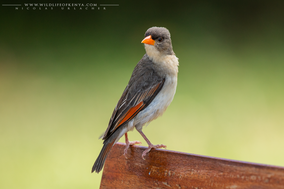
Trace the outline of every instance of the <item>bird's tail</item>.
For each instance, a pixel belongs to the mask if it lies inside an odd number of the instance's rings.
[[[116,140],[116,138],[112,137],[104,141],[104,145],[101,151],[92,168],[92,172],[94,172],[94,171],[98,173],[101,171],[104,165],[104,163],[108,155]]]

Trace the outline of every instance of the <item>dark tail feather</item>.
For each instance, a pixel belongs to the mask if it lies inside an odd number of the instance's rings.
[[[104,145],[101,151],[92,168],[92,174],[95,170],[95,172],[99,173],[102,169],[104,165],[104,163],[111,149],[114,144],[116,138],[111,138],[107,139],[104,143]],[[108,141],[109,140],[111,141]]]

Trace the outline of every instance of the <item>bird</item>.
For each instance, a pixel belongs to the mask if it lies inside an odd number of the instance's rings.
[[[124,155],[126,156],[129,146],[142,143],[138,141],[129,141],[127,133],[135,128],[141,135],[148,144],[148,148],[142,153],[142,157],[144,160],[147,153],[154,148],[166,148],[166,145],[160,144],[154,146],[142,131],[143,126],[147,125],[152,121],[161,116],[166,110],[172,101],[176,92],[178,71],[179,62],[173,50],[170,32],[167,28],[154,26],[148,29],[145,33],[144,39],[142,41],[146,52],[142,58],[135,67],[129,81],[116,106],[115,107],[106,130],[101,137],[104,140],[102,149],[92,168],[92,172],[96,172],[98,173],[102,170],[105,161],[111,149],[118,140],[124,135],[126,146],[124,150]]]

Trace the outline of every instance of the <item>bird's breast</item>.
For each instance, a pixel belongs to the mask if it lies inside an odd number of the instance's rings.
[[[144,125],[148,123],[162,115],[166,110],[168,106],[169,106],[173,99],[176,91],[177,84],[178,64],[179,66],[178,58],[174,55],[168,55],[162,57],[158,60],[153,60],[153,63],[156,71],[161,77],[165,78],[165,82],[161,90],[149,105],[143,110],[136,115],[132,124],[131,123],[132,127],[136,126],[136,128],[141,130]]]
[[[134,118],[134,125],[135,125],[137,129],[142,129],[143,125],[150,122],[155,119],[162,115],[166,110],[168,106],[169,106],[173,99],[176,91],[177,83],[177,77],[173,76],[167,76],[165,80],[165,82],[162,89],[150,104]]]
[[[157,111],[157,117],[163,114],[167,107],[169,106],[173,99],[176,91],[177,83],[177,77],[173,76],[167,76],[163,87],[160,92],[153,101],[154,102],[149,105],[154,104],[152,105]]]

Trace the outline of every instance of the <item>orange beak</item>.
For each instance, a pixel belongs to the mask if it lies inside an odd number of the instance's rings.
[[[155,43],[155,42],[152,38],[150,34],[149,36],[145,37],[142,41],[141,43],[152,45],[156,44]]]

